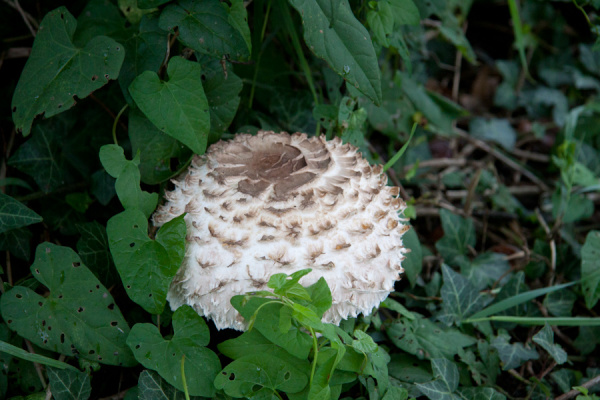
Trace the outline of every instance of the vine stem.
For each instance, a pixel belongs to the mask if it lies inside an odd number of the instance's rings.
[[[308,327],[313,339],[313,345],[314,357],[312,365],[311,374],[310,376],[309,387],[312,387],[312,384],[315,372],[318,359],[318,345],[316,335],[313,328],[312,327]]]
[[[113,121],[112,133],[114,144],[118,145],[118,142],[116,134],[116,127],[120,118],[124,111],[128,108],[128,104],[125,104],[121,110],[119,112],[115,118],[114,123]]]
[[[184,390],[184,392],[186,400],[190,400],[190,398],[187,385],[185,374],[185,366],[184,368],[185,360],[185,353],[182,357],[181,364],[181,368],[182,382]]]

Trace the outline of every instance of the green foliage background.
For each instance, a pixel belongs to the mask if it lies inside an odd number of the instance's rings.
[[[89,0],[85,2],[6,0],[0,7],[2,95],[0,101],[3,161],[0,166],[0,279],[0,398],[71,399],[105,398],[150,399],[200,398],[305,399],[431,399],[596,398],[600,380],[598,301],[600,297],[600,195],[600,30],[597,1],[288,0]],[[320,321],[332,297],[324,279],[307,288],[297,282],[308,270],[272,276],[268,292],[233,297],[232,303],[253,328],[246,332],[219,331],[187,306],[171,312],[165,296],[185,251],[185,222],[179,217],[157,230],[147,223],[171,178],[184,171],[194,154],[202,154],[210,144],[238,133],[255,133],[260,129],[337,136],[358,147],[371,164],[385,164],[386,173],[408,203],[405,215],[414,227],[403,238],[411,252],[404,261],[405,277],[377,311],[333,326]]]

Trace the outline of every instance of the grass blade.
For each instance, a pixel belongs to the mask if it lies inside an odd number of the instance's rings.
[[[462,321],[468,323],[475,322],[475,320],[482,320],[485,318],[503,311],[515,306],[531,300],[539,296],[569,287],[580,282],[577,281],[540,289],[532,290],[504,300],[490,306],[474,314],[469,319]]]
[[[68,369],[79,372],[78,369],[66,363],[50,358],[38,354],[30,353],[20,348],[0,340],[0,351],[25,360],[29,361],[34,362],[56,368],[63,369]]]

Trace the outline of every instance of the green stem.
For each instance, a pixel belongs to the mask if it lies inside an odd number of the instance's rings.
[[[190,398],[186,381],[184,364],[185,362],[185,353],[182,357],[181,363],[181,367],[182,383],[186,400],[190,400]]]
[[[256,84],[258,76],[259,67],[263,52],[262,44],[258,54],[257,59],[255,66],[254,73],[249,98],[249,108],[252,109],[253,100]],[[267,8],[261,31],[260,41],[261,45],[264,39],[266,28],[270,13],[271,7],[271,1],[268,1]]]
[[[313,348],[314,356],[312,364],[311,374],[310,376],[309,387],[313,386],[312,385],[318,359],[318,345],[316,335],[312,327],[309,327],[309,330],[312,336],[313,340]]]
[[[118,142],[116,134],[116,128],[119,120],[124,111],[128,108],[128,104],[125,104],[123,108],[121,109],[117,115],[114,120],[112,129],[112,133],[114,144],[118,145]]]

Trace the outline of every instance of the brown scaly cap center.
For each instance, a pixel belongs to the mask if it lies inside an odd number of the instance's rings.
[[[230,142],[222,147],[214,156],[219,165],[215,170],[221,179],[229,177],[246,177],[238,182],[238,188],[240,192],[254,197],[258,196],[272,185],[276,199],[285,199],[290,192],[314,180],[321,173],[328,169],[331,159],[323,156],[329,153],[323,143],[317,138],[304,139],[298,143],[290,144],[290,137],[286,135],[271,134],[260,136],[246,136],[244,142]],[[321,161],[309,163],[317,157]],[[311,169],[308,164],[314,165]]]

